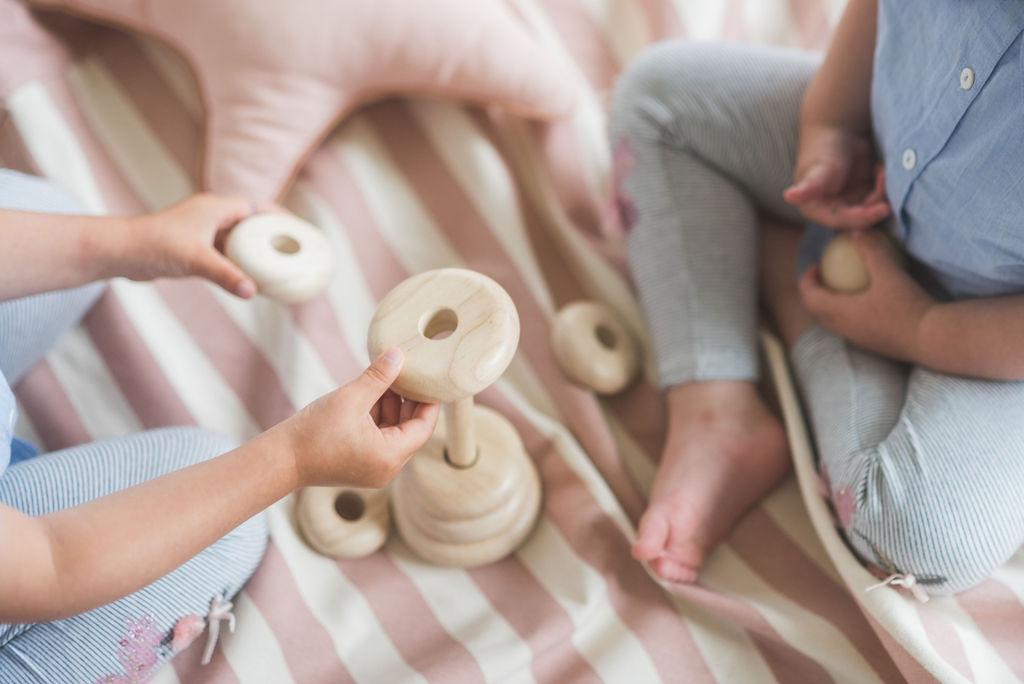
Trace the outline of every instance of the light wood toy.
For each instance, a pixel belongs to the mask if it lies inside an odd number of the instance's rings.
[[[629,385],[637,375],[640,363],[640,356],[637,345],[631,334],[609,307],[596,301],[578,301],[565,306],[556,314],[551,331],[551,342],[555,358],[562,371],[569,379],[598,393],[607,395],[618,393]]]
[[[310,300],[325,289],[333,272],[332,250],[324,234],[311,224],[290,214],[279,212],[257,214],[242,221],[229,233],[224,253],[254,280],[261,294],[285,303],[300,303]]]
[[[385,543],[389,535],[391,524],[387,490],[362,489],[341,487],[309,487],[300,491],[296,503],[296,517],[299,528],[309,545],[321,554],[336,558],[355,558],[365,556],[375,552]]]
[[[403,369],[393,389],[410,400],[443,403],[445,419],[425,446],[415,454],[393,485],[392,504],[397,528],[409,547],[426,560],[441,565],[468,567],[497,561],[515,550],[533,529],[541,508],[540,478],[513,426],[495,411],[475,406],[473,396],[497,381],[513,358],[519,339],[519,318],[511,298],[496,282],[481,274],[461,269],[441,269],[416,275],[401,283],[382,299],[369,328],[368,347],[372,358],[394,346],[406,353]]]
[[[870,276],[865,263],[851,237],[841,233],[831,240],[822,254],[820,266],[822,280],[826,286],[835,291],[846,294],[855,294],[866,290],[870,284]],[[883,233],[883,243],[896,261],[902,261],[902,255],[891,238]]]

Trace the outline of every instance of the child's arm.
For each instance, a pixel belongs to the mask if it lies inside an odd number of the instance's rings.
[[[145,280],[161,277],[199,276],[207,278],[239,296],[248,297],[255,293],[255,286],[247,276],[216,249],[215,244],[229,228],[252,212],[252,204],[242,199],[199,194],[159,213],[136,217],[94,217],[48,214],[0,209],[0,276],[0,300],[73,287],[116,276]]]
[[[884,192],[884,177],[877,168],[871,133],[870,98],[877,15],[877,0],[850,0],[838,25],[822,65],[808,87],[802,109],[794,185],[785,191],[784,200],[794,205],[811,221],[834,228],[852,229],[868,227],[885,218],[890,211]]]
[[[0,506],[0,623],[44,621],[78,613],[123,597],[173,570],[248,518],[302,485],[384,486],[400,469],[408,457],[431,436],[438,413],[437,405],[402,403],[389,389],[401,366],[401,353],[379,357],[363,375],[238,448],[219,457],[77,507],[33,519],[9,507]]]
[[[854,233],[853,238],[859,249],[871,278],[871,285],[866,291],[856,294],[833,293],[821,283],[819,268],[808,269],[801,281],[801,295],[808,309],[822,325],[865,349],[942,372],[996,380],[1024,380],[1024,296],[1015,296],[968,300],[945,303],[934,301],[896,262],[878,234]]]

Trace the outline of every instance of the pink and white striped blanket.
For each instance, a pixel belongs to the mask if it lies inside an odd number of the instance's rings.
[[[168,424],[200,424],[244,440],[357,373],[366,362],[365,331],[377,300],[406,275],[438,266],[463,265],[495,277],[513,296],[523,320],[522,347],[505,378],[481,398],[514,421],[543,477],[546,495],[543,518],[529,542],[513,556],[492,566],[468,571],[434,568],[419,561],[397,540],[369,559],[337,562],[313,554],[296,534],[290,498],[271,509],[272,541],[264,563],[237,601],[238,628],[204,669],[194,647],[157,675],[160,682],[576,682],[782,682],[1024,681],[1024,559],[1018,559],[977,590],[922,605],[891,590],[863,591],[875,580],[849,557],[816,490],[806,433],[778,345],[765,342],[791,433],[798,474],[749,515],[712,558],[698,585],[670,592],[650,578],[628,553],[662,439],[663,413],[649,383],[606,401],[570,385],[557,370],[548,345],[549,321],[558,306],[582,296],[604,299],[639,329],[641,318],[624,273],[620,236],[610,216],[608,189],[612,165],[605,139],[606,99],[617,73],[645,44],[675,36],[740,39],[820,48],[841,8],[842,0],[509,0],[537,34],[576,63],[585,100],[573,120],[544,130],[446,102],[419,99],[384,102],[352,116],[315,153],[284,204],[326,231],[341,267],[327,294],[309,304],[289,309],[265,300],[244,304],[201,282],[114,283],[96,308],[16,389],[23,417],[19,433],[52,448]],[[163,47],[72,20],[34,17],[16,0],[0,0],[0,163],[50,177],[71,190],[93,212],[139,212],[167,205],[195,190],[199,103],[188,71]]]

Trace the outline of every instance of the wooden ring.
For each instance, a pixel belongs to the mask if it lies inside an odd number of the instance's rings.
[[[564,374],[571,380],[600,394],[614,394],[624,389],[636,376],[639,366],[639,354],[637,345],[631,333],[608,306],[595,301],[578,301],[563,307],[555,316],[551,331],[551,342],[555,358]]]
[[[400,376],[392,387],[398,394],[415,401],[449,403],[475,395],[498,380],[513,358],[519,339],[519,318],[514,304],[503,288],[487,276],[464,269],[447,268],[425,272],[403,281],[382,299],[371,322],[368,337],[368,349],[371,357],[375,357],[390,347],[400,347],[406,355]]]
[[[300,303],[310,300],[325,289],[333,272],[333,259],[330,245],[323,233],[311,224],[293,215],[280,212],[256,214],[240,222],[229,234],[225,246],[225,255],[254,280],[261,294],[286,303]]]
[[[336,558],[358,558],[374,553],[385,543],[389,535],[391,523],[387,490],[362,489],[347,487],[307,487],[299,492],[296,504],[296,519],[301,533],[312,548],[323,555]]]

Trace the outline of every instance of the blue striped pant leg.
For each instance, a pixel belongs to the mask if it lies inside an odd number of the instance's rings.
[[[807,85],[816,67],[816,59],[803,53],[771,48],[677,41],[654,45],[636,60],[617,85],[612,116],[612,143],[615,149],[617,203],[629,232],[629,259],[656,350],[660,383],[664,387],[697,380],[751,380],[758,376],[757,302],[759,223],[766,216],[799,226],[802,220],[782,199],[783,190],[792,180],[800,105]]]
[[[812,328],[794,346],[793,359],[814,428],[821,468],[831,490],[833,503],[850,544],[864,560],[887,573],[913,574],[926,591],[937,594],[957,593],[979,583],[1010,558],[1024,542],[1024,515],[1020,493],[1024,486],[1024,383],[988,381],[949,375],[897,363],[860,350],[821,328]]]
[[[174,655],[171,642],[174,626],[185,616],[205,617],[214,596],[230,597],[237,593],[261,561],[268,537],[263,514],[252,518],[166,576],[140,590],[111,604],[65,619],[33,625],[0,625],[0,681],[7,683],[97,682],[108,676],[130,674],[127,670],[155,668]],[[228,439],[197,428],[166,428],[83,445],[56,452],[12,466],[0,480],[0,501],[35,517],[81,504],[213,457],[235,447]],[[164,513],[166,521],[152,520],[153,533],[158,534],[161,524],[171,524],[179,512],[171,508]]]

